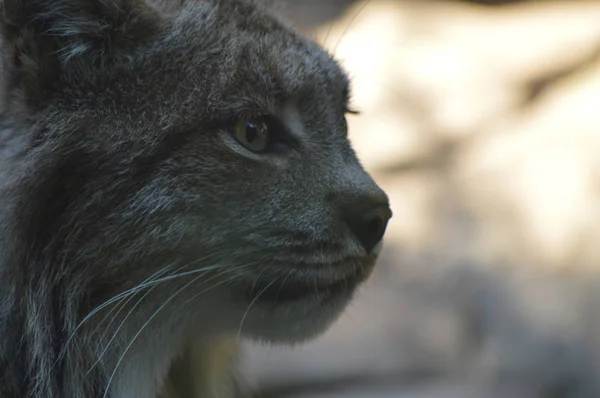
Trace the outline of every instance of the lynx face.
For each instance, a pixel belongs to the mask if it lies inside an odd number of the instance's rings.
[[[253,4],[242,0],[199,0],[168,9],[134,0],[40,0],[28,2],[2,1],[2,26],[6,50],[3,128],[0,132],[2,196],[2,271],[21,289],[32,292],[27,299],[38,300],[39,314],[61,313],[51,324],[53,342],[60,348],[71,333],[82,333],[81,341],[94,341],[89,355],[96,358],[120,323],[108,324],[88,315],[112,298],[132,298],[115,317],[124,324],[100,363],[110,370],[130,342],[140,334],[174,329],[186,334],[233,333],[271,341],[304,340],[324,330],[337,316],[372,269],[391,213],[387,198],[360,165],[348,141],[345,114],[348,110],[349,83],[336,62],[315,44],[295,34]]]

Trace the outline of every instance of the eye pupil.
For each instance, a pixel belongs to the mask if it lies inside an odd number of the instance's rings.
[[[248,143],[252,143],[257,139],[258,135],[258,127],[253,123],[248,123],[246,129],[246,139]]]
[[[261,152],[267,150],[271,142],[271,133],[268,124],[261,120],[239,120],[234,129],[235,135],[239,143],[246,147],[248,149],[255,152]]]

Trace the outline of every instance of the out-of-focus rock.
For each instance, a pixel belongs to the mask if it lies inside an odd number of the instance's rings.
[[[481,222],[479,228],[482,246],[496,255],[507,255],[513,263],[527,262],[576,271],[599,271],[600,262],[600,201],[600,120],[596,104],[600,104],[600,61],[594,67],[554,87],[531,108],[495,126],[465,147],[457,156],[457,183],[464,187],[465,199]]]

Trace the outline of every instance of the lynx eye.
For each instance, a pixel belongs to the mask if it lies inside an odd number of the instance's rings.
[[[234,133],[238,142],[248,149],[254,152],[264,152],[269,148],[271,141],[271,133],[269,125],[266,121],[258,119],[256,120],[248,120],[242,119],[237,122],[234,128]]]

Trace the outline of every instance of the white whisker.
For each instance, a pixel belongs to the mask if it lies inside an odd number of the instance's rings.
[[[129,295],[126,300],[118,305],[119,307],[118,311],[114,315],[109,323],[105,329],[105,332],[109,329],[112,324],[121,311],[127,306],[130,301],[134,299],[137,291]],[[152,281],[156,278],[165,273],[175,265],[175,262],[173,262],[158,271],[135,287],[136,289],[140,286],[144,284]],[[96,331],[106,320],[110,315],[114,312],[115,308],[112,308],[98,324],[94,329],[90,335],[95,335]],[[104,332],[100,341],[102,341],[104,337]]]
[[[260,271],[258,275],[256,277],[250,291],[253,292],[256,285],[260,278],[265,272],[270,267],[264,266],[262,271]]]
[[[252,300],[242,317],[239,328],[238,333],[237,340],[239,341],[241,336],[243,324],[249,312],[253,305],[263,293],[279,279],[280,278],[276,278],[259,292],[256,297]]]
[[[127,299],[125,298],[131,299],[140,291],[144,289],[164,282],[170,280],[198,272],[197,270],[190,273],[181,273],[157,279],[156,278],[172,268],[176,261],[162,268],[146,279],[140,284],[119,293],[101,304],[85,316],[83,320],[78,325],[70,335],[54,363],[53,367],[55,367],[64,356],[68,347],[79,330],[82,326],[101,310],[112,304]],[[211,256],[208,255],[195,260],[177,269],[179,270],[184,269],[201,261],[205,260]],[[105,316],[99,325],[106,320],[108,316],[112,313],[113,309]],[[126,304],[120,308],[124,308]]]
[[[63,358],[71,342],[81,327],[98,312],[105,308],[109,305],[126,297],[128,293],[131,289],[128,290],[117,295],[98,306],[87,315],[78,325],[73,331],[65,343],[53,365],[53,369],[57,365],[59,361]],[[164,273],[168,271],[175,263],[172,263],[162,268],[156,272],[146,279],[141,283],[143,284]],[[102,322],[111,314],[109,312],[101,322]]]
[[[184,276],[192,275],[199,273],[204,273],[219,268],[223,268],[223,266],[208,266],[192,271],[184,272],[159,279],[133,306],[128,312],[123,319],[99,356],[92,366],[88,370],[86,374],[89,374],[93,369],[99,363],[106,353],[114,340],[131,315],[141,303],[160,283]],[[188,267],[186,266],[184,267],[180,267],[180,269]]]
[[[103,395],[103,398],[107,398],[111,384],[116,374],[119,367],[129,350],[141,334],[150,323],[160,312],[167,305],[177,296],[183,291],[194,283],[203,276],[199,275],[179,289],[173,294],[162,304],[158,308],[148,319],[141,327],[135,335],[127,346],[117,362],[113,371],[108,381],[105,392]],[[199,294],[202,294],[228,281],[239,277],[237,274],[233,277],[225,280],[204,290]]]
[[[189,299],[184,302],[180,307],[184,307],[203,293],[204,292],[200,292],[200,293],[195,294]],[[236,269],[227,270],[230,272],[242,270],[254,265],[256,264],[254,263],[248,263],[248,264],[238,267],[236,267]],[[207,282],[217,277],[219,277],[227,273],[227,271],[220,273],[210,278],[205,282]],[[244,276],[249,274],[249,272],[246,272],[235,276],[240,278]],[[230,278],[232,279],[227,279],[227,281],[231,280],[236,278]]]
[[[278,290],[275,301],[277,302],[278,299],[282,289],[285,283],[294,272],[294,269],[292,268],[287,272],[286,276],[282,282],[279,289]]]

